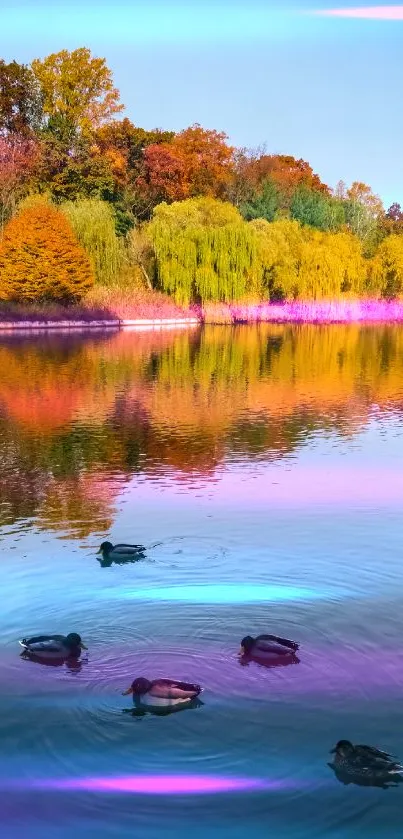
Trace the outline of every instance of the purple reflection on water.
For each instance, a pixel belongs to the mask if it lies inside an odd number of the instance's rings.
[[[202,647],[192,644],[181,650],[150,647],[140,648],[122,662],[120,647],[110,646],[107,656],[104,649],[88,655],[102,656],[103,684],[88,696],[94,705],[104,700],[107,693],[111,709],[124,707],[121,691],[131,680],[140,675],[149,678],[171,676],[180,680],[200,683],[204,689],[203,700],[207,705],[213,697],[224,697],[226,701],[250,699],[267,699],[269,693],[271,700],[292,701],[296,698],[329,696],[362,697],[363,693],[371,697],[387,694],[391,696],[401,693],[401,674],[403,666],[403,651],[399,649],[386,649],[370,645],[355,649],[350,647],[301,644],[298,666],[266,668],[251,660],[245,667],[237,656],[239,642],[237,638],[232,650],[222,649],[206,644]],[[53,706],[55,701],[53,696],[47,698],[42,695],[43,679],[43,667],[23,661],[20,666],[14,669],[15,657],[10,653],[10,663],[0,672],[0,684],[14,691],[20,698],[29,697],[30,707],[34,704],[44,707],[49,703]],[[91,685],[91,671],[84,667],[82,672],[63,682],[63,692],[57,692],[57,703],[81,703],[82,699],[77,690],[77,680],[84,676],[84,685]]]
[[[221,793],[234,791],[263,790],[278,790],[288,788],[289,784],[284,781],[272,781],[254,778],[241,778],[214,776],[192,775],[133,775],[118,777],[88,777],[60,780],[51,780],[35,781],[30,785],[34,788],[73,791],[81,791],[115,793],[127,793],[148,795],[176,795]]]

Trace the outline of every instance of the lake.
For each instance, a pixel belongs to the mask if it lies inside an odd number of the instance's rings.
[[[0,340],[0,534],[2,559],[0,630],[0,781],[3,835],[15,839],[68,839],[72,837],[172,839],[179,836],[266,839],[401,837],[402,790],[342,785],[329,766],[329,751],[339,739],[372,744],[403,757],[401,718],[403,659],[401,620],[403,600],[403,469],[403,326],[294,326],[266,325],[88,335],[7,336]],[[201,706],[165,716],[123,714],[131,703],[121,693],[137,676],[166,676],[202,684]],[[49,667],[20,657],[19,638],[45,632],[79,632],[89,649],[78,661]],[[243,665],[237,655],[242,637],[270,631],[300,642],[299,663],[270,669],[253,662]],[[145,556],[136,563],[103,564],[95,554],[103,540],[144,544]]]

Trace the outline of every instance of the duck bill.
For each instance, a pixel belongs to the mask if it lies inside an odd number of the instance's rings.
[[[80,648],[87,651],[88,649],[88,648],[82,641],[80,644]]]
[[[328,753],[333,754],[335,754],[337,750],[338,749],[334,748]]]
[[[122,695],[125,696],[133,693],[133,690],[131,686],[130,687],[122,692]]]
[[[96,555],[100,555],[102,554],[102,550],[100,547],[99,549],[96,553]]]
[[[245,648],[242,646],[241,646],[238,653],[239,656],[244,656],[245,654]]]

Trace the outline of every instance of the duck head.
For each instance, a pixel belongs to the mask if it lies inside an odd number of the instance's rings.
[[[101,554],[105,557],[109,557],[108,556],[113,550],[113,546],[111,542],[106,541],[101,544],[99,549],[97,553],[98,555]]]
[[[349,757],[354,751],[354,746],[350,741],[346,740],[340,740],[336,745],[330,752],[331,754],[335,754],[340,757],[345,758]]]
[[[83,643],[80,635],[76,633],[69,633],[66,637],[64,642],[67,648],[72,650],[79,649],[87,650],[88,649]]]
[[[242,656],[249,653],[251,650],[255,642],[255,639],[250,636],[246,636],[246,637],[242,639],[240,648],[239,653],[240,656]]]
[[[134,680],[131,685],[127,690],[123,691],[122,695],[127,695],[131,694],[138,697],[143,695],[147,693],[151,686],[151,682],[145,678],[141,677]]]

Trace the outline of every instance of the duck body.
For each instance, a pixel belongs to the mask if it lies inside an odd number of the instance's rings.
[[[140,709],[146,709],[165,712],[191,706],[196,701],[202,690],[202,688],[198,685],[170,679],[162,678],[151,681],[145,678],[141,677],[133,681],[131,686],[122,694],[127,695],[132,694],[134,705]]]
[[[123,564],[137,561],[145,557],[145,547],[141,545],[132,545],[123,543],[115,545],[109,542],[103,542],[99,548],[98,555],[101,555],[101,566],[106,567],[114,564]]]
[[[48,635],[34,636],[28,639],[24,638],[19,642],[22,647],[26,655],[31,655],[39,659],[64,659],[70,657],[79,657],[82,649],[88,649],[83,643],[80,636],[76,633],[71,633],[66,636],[60,635]]]
[[[296,652],[299,648],[299,644],[293,641],[270,634],[263,634],[254,638],[251,636],[247,636],[241,640],[240,655],[255,659],[263,663],[270,663],[280,659],[289,660],[296,659]]]
[[[374,747],[360,744],[354,746],[350,741],[340,740],[331,752],[335,756],[331,765],[338,777],[347,778],[356,782],[372,783],[384,785],[385,782],[402,782],[403,767],[395,757]]]

